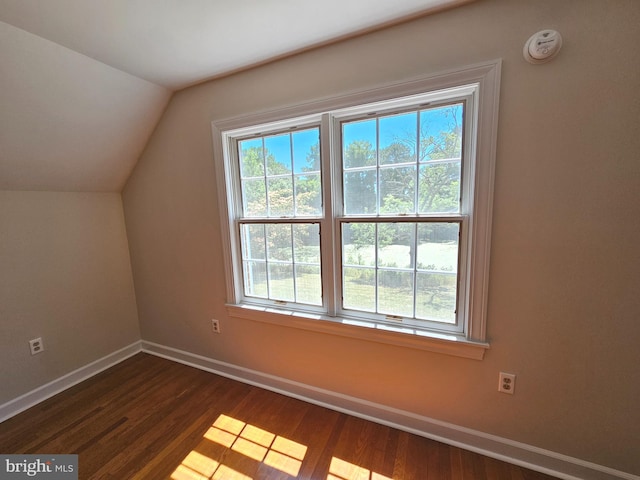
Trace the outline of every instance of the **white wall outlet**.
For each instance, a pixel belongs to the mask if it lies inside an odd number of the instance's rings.
[[[31,355],[35,355],[44,351],[44,345],[41,337],[37,338],[36,338],[29,341],[30,351],[31,351]]]
[[[504,393],[514,395],[516,375],[504,372],[500,372],[499,377],[499,382],[498,391]]]
[[[213,319],[211,320],[213,332],[217,333],[221,333],[219,320]]]

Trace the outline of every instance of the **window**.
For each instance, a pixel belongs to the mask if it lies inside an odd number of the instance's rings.
[[[499,70],[498,62],[440,76],[417,80],[290,109],[216,123],[213,128],[222,209],[229,309],[231,315],[446,352],[481,359],[485,348],[485,316]]]
[[[238,165],[240,206],[235,216],[239,237],[242,267],[242,296],[248,301],[258,302],[267,300],[283,304],[292,304],[298,307],[323,305],[322,296],[320,236],[320,221],[323,217],[321,188],[322,180],[320,164],[320,126],[298,130],[250,137],[245,139],[235,139],[231,145],[233,160]]]

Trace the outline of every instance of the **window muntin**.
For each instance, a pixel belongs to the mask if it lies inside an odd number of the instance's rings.
[[[340,158],[329,158],[330,166],[340,172],[341,182],[332,181],[329,190],[337,201],[335,205],[322,201],[323,181],[329,181],[330,175],[322,175],[320,150],[337,151],[330,145],[321,146],[321,126],[295,128],[295,124],[286,131],[266,128],[257,135],[236,139],[235,144],[241,203],[238,219],[242,269],[243,302],[282,305],[294,309],[321,311],[331,314],[438,330],[462,332],[465,324],[458,319],[461,281],[466,269],[460,263],[460,239],[452,237],[438,247],[456,260],[438,268],[439,257],[424,258],[426,249],[436,250],[437,241],[428,238],[427,230],[455,231],[458,238],[465,222],[462,181],[464,122],[467,96],[463,94],[458,101],[448,99],[428,105],[409,99],[375,114],[375,106],[356,115],[328,115],[329,123],[341,133],[332,139],[340,144]],[[346,243],[352,232],[369,228],[376,232],[368,250]],[[336,243],[338,251],[320,247],[320,230],[343,232]],[[323,271],[334,271],[337,289],[324,289],[336,292],[336,298],[323,299]],[[313,228],[315,240],[297,248],[302,232]],[[352,264],[355,250],[359,258],[369,255],[368,266]],[[298,252],[312,251],[313,261],[303,260]],[[254,244],[261,242],[265,247],[256,249]],[[323,244],[333,244],[326,235]],[[329,261],[336,269],[327,269]]]
[[[280,132],[240,139],[235,142],[241,201],[238,216],[239,240],[241,253],[243,294],[246,301],[286,303],[315,306],[322,306],[322,288],[320,262],[319,222],[305,221],[289,223],[273,220],[320,218],[322,213],[319,126],[292,131]]]
[[[321,187],[319,127],[315,127],[298,131],[273,134],[245,139],[237,141],[237,154],[239,166],[242,207],[241,217],[248,218],[316,217],[321,216]]]
[[[385,220],[380,222],[342,222],[342,266],[343,308],[359,315],[365,312],[383,315],[386,320],[397,321],[402,318],[405,324],[422,325],[425,321],[456,325],[460,225],[456,222],[390,222]]]
[[[342,123],[342,152],[344,215],[381,215],[459,213],[464,115],[464,102],[406,112],[381,115],[373,118],[359,118]]]
[[[213,123],[213,139],[216,157],[225,160],[216,163],[223,232],[228,309],[231,316],[350,336],[354,336],[479,359],[487,347],[485,339],[491,209],[496,145],[500,61],[463,68],[459,70],[310,103]],[[453,328],[434,328],[424,323],[413,328],[404,321],[398,324],[379,322],[375,314],[365,314],[358,318],[348,318],[352,315],[341,308],[341,222],[345,222],[343,204],[340,141],[341,132],[340,123],[370,115],[392,115],[449,105],[453,103],[465,103],[463,166],[460,171],[460,212],[400,214],[405,221],[421,220],[428,215],[431,221],[451,222],[454,215],[461,231],[459,245],[458,324]],[[239,224],[263,221],[257,218],[242,219],[242,201],[236,141],[314,127],[321,124],[322,201],[322,216],[317,217],[321,232],[323,305],[314,309],[301,304],[291,304],[279,301],[247,298],[243,291]],[[273,223],[301,223],[304,217],[270,218]],[[375,220],[395,220],[394,216],[374,214]],[[403,339],[383,332],[402,332],[410,335]],[[375,327],[354,330],[341,325]],[[357,221],[371,221],[366,214],[360,214]],[[443,163],[446,159],[434,159],[431,163]],[[442,344],[441,340],[453,340],[449,345]]]
[[[212,122],[213,144],[225,275],[227,312],[232,317],[396,345],[480,360],[488,347],[486,332],[493,189],[497,142],[501,60],[494,60],[346,94]],[[371,113],[402,113],[402,109],[414,110],[459,102],[465,102],[463,165],[461,169],[460,234],[459,250],[458,323],[455,329],[432,329],[429,325],[411,326],[404,323],[385,323],[366,317],[352,318],[340,310],[341,279],[340,223],[343,210],[341,190],[343,178],[340,169],[340,123]],[[277,301],[247,298],[243,290],[242,254],[240,244],[240,224],[259,222],[265,218],[243,218],[237,141],[272,134],[311,128],[321,125],[322,215],[312,220],[320,224],[321,239],[323,303],[321,307],[286,304]],[[300,223],[311,219],[300,216],[282,219],[273,217],[271,223]],[[451,213],[431,214],[430,220],[451,222]],[[367,216],[360,216],[357,221],[368,221]],[[416,214],[419,220],[425,214]]]
[[[290,302],[313,305],[322,305],[320,265],[319,223],[252,223],[250,224],[241,224],[241,237],[244,295],[248,297],[284,302]]]
[[[342,215],[337,217],[341,235],[341,300],[338,310],[341,315],[372,319],[379,322],[409,325],[438,330],[463,331],[464,325],[457,312],[464,312],[461,280],[466,274],[466,266],[461,264],[460,237],[469,214],[465,210],[470,204],[462,189],[463,177],[466,98],[457,101],[413,108],[402,107],[380,113],[363,112],[358,116],[343,119],[340,125],[342,180]]]

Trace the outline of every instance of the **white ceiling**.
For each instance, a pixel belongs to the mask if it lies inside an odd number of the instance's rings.
[[[171,89],[177,89],[234,70],[383,24],[445,6],[463,2],[459,0],[324,0],[320,2],[308,0],[9,0],[0,0],[0,20],[139,77]]]
[[[202,81],[286,55],[445,7],[466,3],[470,0],[269,0],[0,0],[0,189],[79,191],[120,191],[168,101],[171,92]]]

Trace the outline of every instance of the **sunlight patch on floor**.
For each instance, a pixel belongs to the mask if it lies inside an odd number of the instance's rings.
[[[393,480],[390,478],[382,475],[338,458],[333,456],[331,463],[329,473],[327,480]]]
[[[205,439],[227,448],[244,456],[287,474],[293,477],[297,476],[307,451],[306,446],[255,426],[225,415],[220,415],[204,435]],[[192,450],[172,474],[170,479],[177,480],[207,480],[211,479],[238,480],[251,480],[251,478],[194,450]]]

